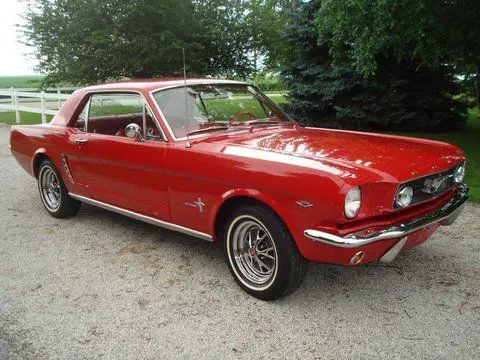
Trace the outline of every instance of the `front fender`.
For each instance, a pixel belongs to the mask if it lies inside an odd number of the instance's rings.
[[[258,201],[265,204],[277,213],[282,219],[290,230],[291,231],[290,227],[293,222],[290,214],[282,203],[272,195],[265,192],[249,188],[238,188],[225,191],[213,206],[209,223],[210,233],[215,234],[215,227],[216,221],[220,208],[229,200],[236,197],[247,197]]]
[[[341,196],[339,193],[335,194],[330,194],[330,199],[317,199],[312,207],[303,207],[296,203],[300,200],[311,200],[309,199],[298,199],[296,195],[281,193],[271,193],[249,188],[237,188],[226,191],[214,205],[211,217],[209,223],[209,228],[214,237],[215,241],[221,240],[216,237],[215,227],[217,218],[222,207],[227,201],[236,197],[247,197],[259,201],[268,206],[282,219],[293,238],[301,254],[307,259],[313,259],[319,247],[322,248],[322,243],[320,246],[304,236],[304,230],[311,224],[318,224],[317,219],[331,216],[339,209],[335,209],[337,202],[332,200],[337,196]],[[326,256],[327,261],[331,257],[336,255],[332,249],[320,249],[332,252]],[[326,244],[323,248],[329,248]]]

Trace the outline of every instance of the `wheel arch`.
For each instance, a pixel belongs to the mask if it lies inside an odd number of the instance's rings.
[[[245,204],[254,204],[266,207],[275,213],[283,222],[291,234],[292,230],[289,225],[290,221],[288,214],[278,202],[273,197],[259,191],[250,189],[236,189],[225,193],[214,207],[210,223],[210,228],[212,231],[214,241],[220,241],[222,236],[223,225],[230,213],[236,208]]]
[[[47,154],[46,149],[42,148],[39,148],[35,153],[32,160],[32,173],[34,177],[38,179],[38,173],[39,167],[42,161],[46,159],[51,160],[52,160]]]

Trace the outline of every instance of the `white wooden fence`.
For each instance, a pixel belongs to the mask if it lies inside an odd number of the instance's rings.
[[[15,111],[16,117],[16,123],[21,123],[21,116],[20,112],[28,112],[41,114],[41,120],[44,125],[46,122],[46,115],[56,115],[63,102],[69,98],[70,94],[64,94],[61,92],[71,92],[77,89],[75,88],[49,88],[39,92],[38,89],[28,88],[11,88],[9,89],[0,89],[0,102],[0,111]],[[56,107],[57,109],[48,108],[50,107]]]

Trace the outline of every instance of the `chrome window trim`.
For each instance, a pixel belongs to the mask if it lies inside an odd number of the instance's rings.
[[[70,192],[69,196],[80,201],[87,203],[91,205],[106,209],[116,213],[154,225],[171,230],[179,232],[202,239],[208,241],[213,242],[213,238],[211,235],[192,229],[172,223],[164,221],[154,218],[129,210],[119,207],[103,202],[87,197]]]
[[[142,107],[142,118],[143,134],[145,141],[147,138],[147,124],[146,115],[147,111],[146,108],[146,104],[145,101]]]
[[[212,78],[212,81],[204,80],[199,82],[188,80],[187,81],[187,86],[200,85],[213,85],[217,84],[228,85],[249,85],[245,82],[232,80],[213,80]],[[174,88],[183,88],[184,86],[183,79],[181,83],[178,83],[178,82],[174,85],[169,85],[164,87],[154,88],[156,89],[149,91],[150,94],[164,90],[166,90]]]
[[[86,110],[83,131],[76,127],[67,125],[67,126],[64,127],[73,128],[81,132],[82,133],[87,134],[88,132],[88,119],[90,107],[90,97],[87,102],[84,106],[81,111],[78,115],[75,120],[75,122],[77,122],[79,117],[82,113],[85,109]],[[70,119],[69,124],[71,121]]]
[[[136,94],[140,95],[148,109],[149,109],[153,120],[155,124],[159,130],[162,134],[162,141],[167,142],[169,141],[165,134],[162,127],[161,127],[159,122],[146,98],[143,93],[137,90],[110,90],[107,89],[103,90],[86,90],[85,92],[88,97],[89,95],[88,106],[89,106],[87,114],[89,115],[90,110],[91,96],[98,93],[100,94],[105,93],[129,93]],[[87,115],[87,124],[88,122],[88,117]],[[155,104],[157,102],[153,101]],[[159,141],[158,139],[154,141]],[[87,131],[84,133],[88,133]],[[70,127],[72,126],[67,126]]]
[[[291,123],[298,126],[299,125],[301,126],[297,121],[293,119],[291,115],[282,108],[279,104],[275,102],[265,93],[258,87],[254,85],[249,85],[252,86],[256,89],[257,93],[258,92],[264,97],[268,100],[267,101],[271,103],[271,105],[272,105],[278,108],[287,118]]]
[[[86,135],[88,132],[88,122],[90,111],[91,102],[91,98],[90,96],[86,105],[87,107],[86,113],[85,126],[84,131]]]

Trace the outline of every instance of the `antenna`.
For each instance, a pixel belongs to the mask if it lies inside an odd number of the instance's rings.
[[[185,103],[185,111],[186,127],[186,131],[187,133],[186,138],[187,138],[185,146],[186,148],[190,148],[191,144],[189,140],[189,127],[188,110],[188,106],[187,108],[188,102],[187,86],[186,69],[186,68],[185,48],[182,48],[183,52],[183,67],[184,83]]]

